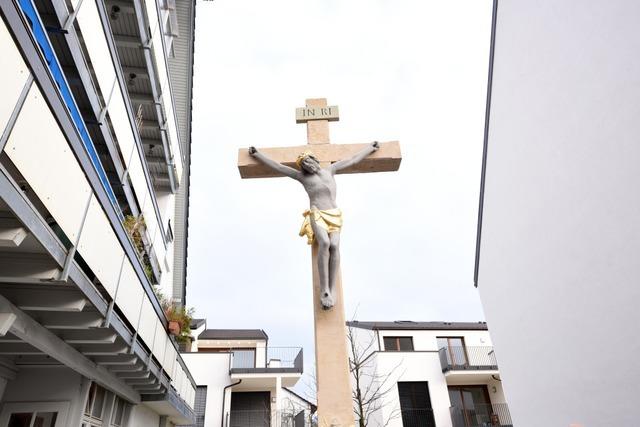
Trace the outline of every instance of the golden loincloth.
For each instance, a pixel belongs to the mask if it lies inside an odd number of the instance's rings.
[[[314,232],[310,220],[310,215],[313,215],[314,222],[319,226],[325,229],[329,233],[340,231],[343,224],[342,216],[342,212],[338,207],[333,209],[323,210],[314,209],[316,210],[307,210],[303,213],[304,219],[303,223],[299,232],[299,236],[306,236],[308,245],[314,244]]]

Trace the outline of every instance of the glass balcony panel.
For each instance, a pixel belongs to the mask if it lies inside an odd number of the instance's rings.
[[[141,2],[146,8],[146,12],[148,20],[148,28],[157,29],[158,25],[158,18],[156,1],[147,1]],[[160,35],[154,35],[154,37],[160,37]]]
[[[165,359],[163,365],[165,370],[170,378],[173,378],[174,374],[175,367],[175,363],[177,358],[177,352],[171,341],[167,339],[167,349],[165,353]]]
[[[85,221],[83,227],[77,250],[100,281],[111,297],[115,297],[120,271],[125,254],[120,242],[113,231],[112,227],[99,202],[94,196],[91,200]]]
[[[111,99],[108,108],[108,112],[118,144],[124,160],[125,164],[129,164],[131,156],[139,156],[135,146],[134,131],[132,127],[126,107],[126,99],[123,95],[119,85],[115,85]]]
[[[0,50],[3,56],[2,65],[0,68],[0,93],[2,93],[2,101],[0,104],[0,133],[4,130],[27,79],[29,71],[3,21],[0,21]]]
[[[156,326],[156,330],[153,347],[153,354],[161,364],[164,359],[164,355],[166,348],[166,341],[168,338],[165,325],[157,318]]]
[[[153,348],[153,343],[155,331],[157,317],[158,317],[150,301],[146,295],[142,302],[142,311],[140,317],[140,322],[138,328],[138,333],[142,338],[149,348]]]
[[[107,99],[116,80],[115,72],[109,48],[102,28],[102,24],[99,13],[97,9],[97,5],[95,1],[90,1],[82,4],[76,18],[81,31],[83,39],[90,57],[91,64],[94,70],[99,86],[104,98]]]
[[[128,320],[135,328],[138,324],[138,319],[140,316],[140,310],[143,303],[143,290],[138,277],[128,257],[122,267],[122,272],[120,276],[120,280],[116,297],[116,303]]]
[[[91,192],[83,171],[66,140],[36,84],[33,84],[12,131],[4,150],[70,240],[76,243],[81,223]]]
[[[157,82],[159,88],[165,88],[168,80],[168,71],[167,64],[165,59],[162,36],[163,33],[157,24],[154,24],[154,26],[150,26],[153,30],[152,56],[156,64],[157,70]]]
[[[232,350],[233,358],[232,368],[240,369],[249,368],[254,368],[256,365],[256,355],[255,350],[249,349],[243,350],[237,349],[239,350]]]

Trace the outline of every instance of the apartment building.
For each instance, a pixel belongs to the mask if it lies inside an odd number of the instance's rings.
[[[0,94],[0,426],[164,426],[195,423],[195,382],[167,329],[167,319],[156,294],[162,292],[170,300],[184,302],[185,216],[188,185],[194,2],[167,0],[9,0],[0,2]]]
[[[514,421],[519,426],[637,426],[636,411],[640,377],[638,326],[640,319],[637,303],[640,298],[640,220],[640,169],[637,161],[640,157],[640,67],[638,22],[640,3],[634,0],[509,2],[495,0],[485,135],[485,143],[476,258],[476,283],[500,360]]]
[[[207,329],[205,320],[196,320],[193,325],[194,339],[190,352],[181,354],[198,384],[196,395],[201,404],[197,409],[198,426],[209,427],[259,427],[263,426],[300,427],[309,426],[315,406],[299,394],[291,390],[299,381],[303,372],[303,350],[298,347],[274,347],[268,345],[268,335],[261,329]]]
[[[424,322],[402,321],[380,322],[351,321],[346,323],[349,331],[352,366],[354,360],[359,361],[358,378],[352,373],[354,391],[360,390],[364,400],[375,401],[364,413],[371,426],[409,427],[470,427],[511,426],[512,424],[490,335],[485,322]],[[377,400],[371,390],[379,390]]]

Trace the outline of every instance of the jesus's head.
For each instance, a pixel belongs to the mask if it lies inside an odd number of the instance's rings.
[[[303,172],[310,174],[316,174],[320,169],[320,164],[319,162],[313,153],[309,151],[305,151],[299,155],[296,162]]]

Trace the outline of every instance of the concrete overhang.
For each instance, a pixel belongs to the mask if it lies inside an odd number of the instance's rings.
[[[167,416],[170,422],[176,425],[188,425],[195,424],[196,420],[195,414],[183,400],[172,390],[159,394],[152,394],[142,395],[142,403],[150,408],[161,416]]]
[[[459,370],[455,371],[449,371],[444,374],[447,385],[483,384],[484,384],[492,380],[500,380],[500,375],[498,370],[474,370],[466,371]]]
[[[299,380],[302,374],[300,373],[239,373],[231,372],[230,376],[232,380],[237,380],[241,379],[242,381],[237,387],[243,390],[267,388],[275,386],[278,377],[281,379],[281,383],[283,387],[293,387]]]

